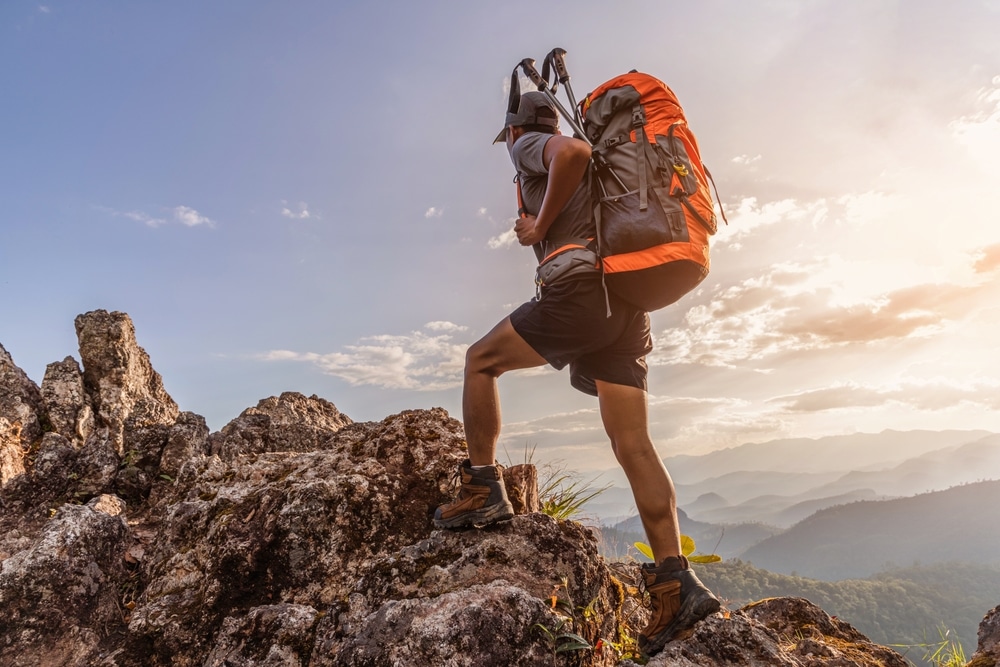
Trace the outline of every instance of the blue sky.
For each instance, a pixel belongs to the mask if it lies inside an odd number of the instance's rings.
[[[204,415],[215,430],[262,398],[288,390],[321,395],[356,420],[376,420],[402,409],[443,406],[458,418],[464,348],[532,294],[532,253],[509,242],[515,206],[508,155],[490,142],[501,126],[509,74],[517,61],[565,47],[577,98],[622,71],[637,68],[661,77],[680,96],[732,223],[713,240],[713,272],[698,292],[654,316],[650,382],[651,428],[662,454],[693,453],[770,438],[918,428],[1000,428],[998,269],[1000,254],[1000,2],[861,1],[659,2],[604,2],[170,2],[5,2],[0,8],[0,342],[39,384],[46,364],[77,353],[73,317],[96,308],[128,312],[168,390],[183,408]],[[592,399],[570,389],[566,375],[543,369],[501,379],[505,445],[514,459],[527,442],[538,455],[592,471],[613,466]]]

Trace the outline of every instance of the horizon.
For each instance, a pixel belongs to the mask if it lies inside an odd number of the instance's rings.
[[[182,409],[204,415],[214,432],[265,397],[290,391],[321,396],[356,421],[376,421],[401,410],[441,406],[459,420],[464,349],[533,293],[533,253],[510,242],[515,206],[508,155],[490,142],[501,124],[510,72],[519,59],[564,47],[576,97],[633,66],[663,79],[677,94],[716,181],[729,223],[712,240],[712,273],[694,293],[652,316],[649,395],[651,432],[663,459],[777,440],[898,431],[1000,430],[1000,307],[994,304],[1000,281],[1000,41],[1000,2],[983,0],[947,8],[924,2],[704,3],[670,10],[689,29],[672,32],[670,49],[652,20],[618,33],[606,30],[607,3],[515,3],[499,18],[486,7],[439,2],[348,7],[308,0],[292,8],[264,2],[131,6],[63,2],[7,2],[0,10],[0,79],[7,103],[0,109],[0,233],[0,342],[37,385],[47,364],[77,353],[73,317],[96,308],[127,312],[164,385]],[[566,374],[542,368],[500,378],[504,423],[499,452],[535,447],[539,461],[571,461],[581,475],[616,467],[593,399],[570,388]],[[635,11],[652,16],[663,5],[643,0]]]

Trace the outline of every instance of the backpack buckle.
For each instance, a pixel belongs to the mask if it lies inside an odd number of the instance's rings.
[[[637,128],[646,125],[646,116],[644,110],[641,105],[638,105],[632,109],[632,127]]]

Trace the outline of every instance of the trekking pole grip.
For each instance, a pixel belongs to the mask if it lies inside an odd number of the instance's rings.
[[[565,56],[567,53],[564,49],[556,47],[552,50],[551,55],[555,71],[559,81],[564,84],[568,82],[570,78],[565,61]]]
[[[520,67],[525,74],[537,87],[538,91],[543,91],[547,89],[548,85],[546,81],[536,69],[534,59],[526,58],[520,62]]]

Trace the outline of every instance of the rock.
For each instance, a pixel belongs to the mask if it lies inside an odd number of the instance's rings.
[[[351,419],[341,413],[332,403],[314,395],[308,398],[298,392],[285,392],[279,396],[261,400],[256,407],[249,408],[222,429],[220,433],[213,435],[211,442],[212,452],[227,460],[231,460],[242,454],[284,451],[289,452],[303,452],[314,451],[323,447],[324,442],[343,427],[353,423]]]
[[[40,441],[43,433],[43,423],[45,416],[40,390],[14,362],[7,350],[0,343],[0,417],[8,422],[7,437],[18,439],[22,449],[26,450]]]
[[[538,475],[536,466],[529,464],[520,464],[503,469],[503,477],[506,489],[515,514],[518,515],[529,514],[541,511],[538,490]]]
[[[93,402],[97,422],[108,430],[108,436],[119,456],[125,456],[127,435],[136,429],[173,424],[179,413],[178,406],[164,389],[160,375],[153,368],[147,354],[136,342],[134,326],[128,314],[96,310],[77,317],[75,323],[84,370],[84,385]]]
[[[61,362],[54,362],[47,366],[41,389],[42,400],[53,431],[63,436],[78,446],[82,446],[94,428],[94,413],[90,398],[84,389],[83,376],[78,363],[73,357],[67,357]]]
[[[435,531],[427,538],[392,555],[373,560],[363,571],[336,620],[339,627],[320,633],[321,655],[334,654],[338,661],[320,664],[536,665],[552,650],[538,624],[552,630],[573,630],[594,645],[601,637],[612,637],[622,621],[622,590],[597,554],[596,536],[583,526],[534,513],[481,531]],[[590,657],[589,665],[612,665],[611,655]],[[380,646],[373,638],[390,634],[399,639],[390,646]],[[560,616],[565,611],[580,617],[569,624]],[[455,640],[445,641],[448,636],[462,638],[456,651]],[[589,608],[589,618],[580,612]]]
[[[978,643],[977,650],[968,663],[968,667],[998,667],[1000,663],[1000,605],[991,610],[980,624],[978,635]]]
[[[209,431],[204,417],[190,412],[182,412],[175,423],[167,430],[167,438],[159,459],[159,470],[161,474],[172,478],[178,475],[182,467],[186,462],[196,460],[209,454]]]
[[[222,620],[240,609],[277,603],[305,604],[321,610],[350,592],[362,566],[382,552],[400,548],[429,534],[431,510],[451,491],[450,480],[461,455],[455,452],[463,442],[460,425],[441,410],[405,412],[375,424],[356,424],[340,429],[322,451],[298,453],[280,452],[238,456],[231,462],[213,456],[184,466],[176,483],[177,496],[164,495],[160,502],[170,508],[146,559],[145,572],[150,583],[129,627],[138,651],[150,649],[164,655],[205,655]]]
[[[771,598],[744,607],[741,611],[747,616],[775,633],[782,642],[794,644],[789,651],[810,665],[873,667],[909,667],[909,663],[895,651],[873,643],[850,625],[825,613],[822,609],[802,598]]]
[[[467,454],[462,425],[440,409],[406,411],[377,422],[354,423],[326,399],[289,392],[263,400],[213,435],[200,415],[180,412],[136,341],[128,315],[95,311],[76,318],[84,373],[71,358],[49,366],[41,392],[0,352],[0,646],[0,664],[130,667],[214,665],[363,666],[629,666],[614,646],[626,646],[649,617],[637,590],[637,566],[605,562],[592,529],[532,512],[532,474],[527,467],[512,476],[512,489],[525,506],[513,520],[479,530],[434,531],[432,511],[455,494],[455,470]],[[803,599],[778,598],[713,615],[650,661],[649,666],[696,666],[903,667],[903,659]],[[979,658],[996,667],[998,610],[981,629]],[[568,632],[587,644],[568,648]]]
[[[225,665],[229,667],[255,667],[259,665],[309,665],[314,643],[316,625],[324,615],[312,607],[292,604],[278,604],[256,607],[239,616],[227,617],[223,622],[219,638],[203,664],[210,665]]]
[[[120,586],[130,578],[122,565],[126,546],[127,526],[123,517],[125,506],[121,500],[112,496],[99,496],[85,506],[63,505],[30,546],[5,559],[0,566],[0,606],[5,610],[0,629],[0,664],[35,665],[84,665],[90,663],[98,643],[114,629],[123,626],[120,605]]]
[[[313,663],[316,667],[342,665],[419,665],[485,667],[526,667],[551,664],[550,650],[539,638],[533,622],[554,627],[557,622],[545,603],[517,586],[500,580],[431,598],[392,600],[367,617],[342,644],[321,635],[319,649]]]
[[[25,473],[24,461],[25,451],[22,444],[20,424],[11,423],[6,417],[0,417],[0,489],[11,480]]]

